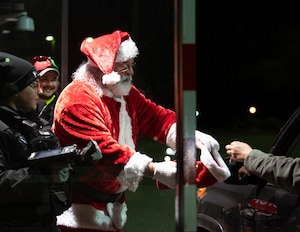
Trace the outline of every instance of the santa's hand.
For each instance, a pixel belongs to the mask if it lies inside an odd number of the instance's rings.
[[[176,162],[172,161],[163,161],[165,162],[161,162],[153,163],[154,167],[154,170],[153,179],[155,179],[162,183],[170,188],[174,189],[176,186],[176,178],[177,166]]]
[[[201,132],[197,130],[195,132],[195,144],[198,149],[201,149],[202,146],[205,146],[208,150],[210,153],[213,150],[217,150],[217,152],[220,148],[220,146],[216,139],[215,139],[211,136],[207,134]]]

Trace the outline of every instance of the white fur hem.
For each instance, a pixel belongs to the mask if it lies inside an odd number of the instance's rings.
[[[200,158],[205,167],[209,170],[212,175],[220,182],[221,182],[227,179],[231,174],[228,168],[223,159],[219,153],[216,149],[213,149],[212,153],[211,154],[205,146],[202,146],[201,150],[201,154]]]
[[[126,211],[127,213],[127,207],[126,202],[122,204],[118,202],[113,203],[108,203],[108,207],[109,215],[105,214],[105,211],[95,209],[93,206],[86,204],[72,204],[72,206],[62,214],[57,217],[57,225],[65,226],[71,228],[81,228],[101,230],[110,231],[114,231],[117,229],[121,229],[124,225],[127,219]]]

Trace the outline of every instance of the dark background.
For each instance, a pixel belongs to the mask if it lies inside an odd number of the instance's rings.
[[[298,106],[299,98],[300,26],[299,7],[297,2],[292,3],[284,1],[196,1],[197,71],[197,107],[201,114],[198,119],[198,127],[204,129],[227,127],[243,128],[252,127],[259,127],[269,129],[277,129]],[[68,65],[69,79],[71,74],[85,58],[79,49],[82,40],[87,36],[99,36],[117,29],[128,31],[136,42],[140,51],[135,72],[134,83],[150,98],[158,103],[170,108],[174,108],[174,80],[173,53],[174,41],[173,37],[174,19],[173,1],[169,0],[162,1],[124,0],[99,1],[89,0],[69,0],[69,32],[68,51],[69,61]],[[23,2],[30,17],[34,18],[36,28],[35,32],[14,32],[8,35],[0,35],[0,49],[28,59],[35,55],[51,55],[60,65],[62,49],[61,45],[62,33],[62,0],[21,0],[8,2]],[[43,38],[48,34],[54,35],[56,40],[55,44],[46,43]],[[256,105],[258,110],[256,115],[248,115],[247,108],[251,105]]]
[[[211,1],[198,4],[197,10],[198,20],[197,35],[198,51],[198,93],[200,110],[203,110],[203,120],[210,120],[216,125],[228,122],[236,126],[247,126],[260,122],[259,126],[266,127],[278,126],[277,120],[285,120],[298,107],[299,99],[299,35],[299,6],[298,2],[270,1]],[[258,109],[255,120],[245,111],[250,105],[256,105]]]

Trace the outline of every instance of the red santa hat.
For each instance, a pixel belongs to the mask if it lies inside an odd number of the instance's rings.
[[[116,84],[121,80],[121,76],[113,70],[116,62],[121,63],[133,58],[135,58],[138,54],[138,49],[135,43],[127,32],[123,32],[119,30],[117,30],[110,34],[107,34],[91,40],[86,39],[82,42],[80,50],[88,57],[88,61],[93,65],[98,67],[102,71],[104,75],[102,80],[103,84]]]

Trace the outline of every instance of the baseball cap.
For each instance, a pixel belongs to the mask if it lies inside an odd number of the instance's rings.
[[[55,62],[51,57],[45,56],[36,56],[32,58],[31,62],[34,66],[38,72],[39,76],[43,76],[46,72],[51,71],[55,71],[59,76],[60,74],[59,69]]]

